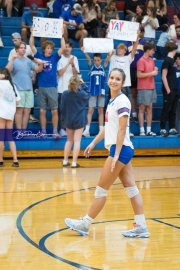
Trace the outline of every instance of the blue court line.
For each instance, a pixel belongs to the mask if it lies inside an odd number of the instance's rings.
[[[25,232],[22,226],[22,220],[25,214],[31,209],[37,205],[41,203],[57,197],[63,196],[69,194],[76,192],[83,191],[87,190],[87,187],[86,189],[82,189],[73,191],[67,192],[60,194],[52,196],[37,202],[29,206],[22,211],[19,215],[16,222],[16,225],[19,231],[19,232],[25,240],[35,247],[48,255],[57,259],[67,264],[69,264],[74,267],[84,270],[91,270],[89,269],[96,270],[101,270],[98,268],[94,268],[80,264],[74,263],[76,262],[69,261],[54,254],[47,250],[44,244],[47,238],[56,233],[62,231],[69,229],[67,228],[63,228],[63,229],[52,232],[46,235],[39,241],[39,245],[32,240]],[[134,220],[132,219],[125,219],[121,220],[114,220],[98,222],[93,223],[93,224],[97,224],[110,222],[127,221]],[[175,226],[171,224],[167,223],[161,221],[156,218],[149,218],[147,219],[152,220],[163,223],[170,226],[180,229],[180,227]],[[89,190],[94,189],[96,188],[94,187],[90,187],[92,188],[88,188]],[[122,183],[117,183],[113,185],[117,185]],[[174,218],[178,218],[176,217],[171,217]]]
[[[180,227],[166,222],[164,222],[158,219],[154,218],[151,219],[153,220],[160,223],[170,226],[177,229],[180,229]],[[178,216],[178,218],[179,218],[179,217]],[[165,218],[164,217],[164,219],[165,219]]]

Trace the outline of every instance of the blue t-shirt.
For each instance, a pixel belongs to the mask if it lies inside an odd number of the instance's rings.
[[[54,4],[53,5],[53,18],[59,18],[63,11],[67,11],[67,10],[72,8],[75,3],[74,1],[70,0],[55,0]]]
[[[11,74],[13,83],[15,84],[18,90],[33,90],[32,83],[31,74],[31,70],[34,70],[36,64],[26,57],[22,58],[16,58],[13,62]]]
[[[83,24],[83,22],[82,15],[80,14],[76,15],[78,16],[74,16],[71,14],[71,10],[66,10],[68,11],[64,11],[61,15],[61,18],[65,19],[63,20],[69,22],[74,22],[78,25]],[[77,29],[77,27],[69,25],[67,25],[67,28],[71,30],[76,29]]]
[[[131,64],[130,67],[132,69],[137,69],[137,63],[140,58],[144,55],[144,46],[146,43],[147,42],[143,39],[139,39],[139,41],[136,53],[135,54],[134,59]],[[133,46],[133,42],[129,41],[125,44],[127,46],[127,50],[125,55],[129,55],[132,51]]]
[[[38,86],[47,88],[50,87],[55,87],[58,85],[57,82],[57,63],[61,57],[59,56],[57,52],[53,54],[49,57],[47,57],[43,54],[39,52],[37,52],[34,57],[37,58],[41,59],[41,60],[45,61],[42,72],[38,73]]]
[[[105,88],[106,74],[103,67],[101,65],[98,67],[94,65],[90,67],[89,78],[90,76],[90,92],[91,96],[105,96]]]
[[[164,47],[165,47],[165,45],[167,41],[171,40],[171,36],[166,32],[165,32],[161,33],[161,34],[158,41],[157,46]]]
[[[30,12],[31,11],[28,11],[24,13],[22,17],[22,22],[23,22],[28,26],[32,26],[33,22],[33,17],[34,16],[36,17],[43,17],[43,14],[41,12],[37,11],[37,13],[35,15],[33,14],[33,16],[32,16]]]
[[[178,97],[180,100],[180,70],[178,69],[176,69],[176,74],[178,85]]]

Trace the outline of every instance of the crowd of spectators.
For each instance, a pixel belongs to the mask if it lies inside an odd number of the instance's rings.
[[[38,105],[40,109],[40,118],[42,133],[46,135],[46,108],[48,107],[52,114],[53,133],[55,138],[59,138],[63,136],[67,136],[67,131],[62,116],[61,106],[63,92],[68,89],[69,81],[73,76],[77,76],[80,72],[78,60],[76,56],[71,53],[73,49],[73,44],[69,39],[79,40],[79,47],[83,49],[83,39],[88,36],[91,37],[92,31],[98,27],[103,28],[108,32],[109,23],[111,19],[119,19],[119,15],[114,1],[109,1],[87,0],[86,2],[80,1],[75,2],[71,0],[56,0],[47,2],[50,18],[63,18],[63,37],[61,40],[60,47],[57,53],[53,53],[54,47],[54,43],[41,37],[41,43],[42,53],[38,52],[34,42],[34,38],[32,34],[32,25],[34,16],[43,17],[43,15],[38,9],[37,3],[31,4],[29,11],[25,12],[22,17],[21,33],[13,33],[11,37],[15,47],[9,54],[7,67],[11,72],[13,82],[16,86],[21,98],[15,114],[15,121],[17,129],[26,129],[31,114],[33,121],[36,121],[31,110],[34,105],[33,84],[37,81],[36,89],[38,86]],[[107,55],[103,67],[101,54],[94,54],[92,60],[86,52],[85,55],[88,61],[90,80],[90,87],[91,97],[89,101],[88,121],[85,125],[84,136],[90,136],[90,126],[94,109],[98,104],[99,124],[99,131],[102,127],[104,118],[105,94],[105,72],[104,70],[110,61],[109,70],[115,67],[122,68],[126,74],[126,79],[124,84],[123,91],[127,96],[130,95],[132,110],[132,121],[139,121],[140,125],[140,135],[156,136],[151,130],[152,114],[152,104],[157,101],[154,79],[159,70],[155,67],[153,57],[155,50],[155,38],[157,29],[163,30],[157,44],[157,59],[163,60],[170,56],[165,45],[169,41],[178,46],[174,51],[180,52],[180,14],[174,14],[174,24],[169,25],[167,14],[167,9],[165,0],[150,0],[146,6],[144,0],[126,0],[124,10],[125,20],[132,21],[136,21],[140,23],[140,28],[136,42],[126,42],[126,44],[119,44],[117,48]],[[7,16],[11,16],[12,8],[19,12],[24,4],[24,0],[8,1],[0,2],[0,3],[7,11]],[[96,74],[101,83],[95,81],[91,74]],[[144,117],[146,117],[147,123],[147,131],[144,130]],[[137,96],[139,96],[139,116],[137,113]],[[96,84],[101,88],[99,94],[94,88]],[[169,128],[173,130],[172,134],[176,134],[175,124]],[[163,89],[167,89],[167,82],[163,81],[164,87]],[[167,65],[167,76],[170,66]],[[2,42],[0,37],[0,46],[3,46]],[[26,45],[28,38],[30,45]],[[24,66],[29,67],[24,70]]]

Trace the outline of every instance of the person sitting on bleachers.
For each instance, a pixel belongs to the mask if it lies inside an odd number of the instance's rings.
[[[136,14],[136,10],[137,6],[142,5],[144,5],[144,0],[126,0],[125,3],[124,11],[125,19],[125,20],[130,21],[132,21],[132,19]]]
[[[116,8],[116,3],[114,1],[110,1],[112,2],[109,2],[102,12],[102,23],[103,23],[102,27],[105,27],[103,28],[108,29],[110,21],[110,20],[115,19],[115,20],[119,20],[119,16],[118,12]]]
[[[168,33],[169,28],[167,24],[165,24],[161,26],[162,33],[161,34],[157,43],[157,48],[156,46],[157,51],[156,56],[157,56],[157,60],[164,60],[164,59],[167,55],[167,51],[165,47],[167,41],[171,40],[171,36]]]
[[[6,7],[7,17],[11,17],[12,13],[13,4],[13,0],[0,0],[0,9],[5,9]]]
[[[58,126],[58,114],[57,110],[58,108],[57,77],[57,64],[65,48],[65,44],[64,37],[61,38],[61,46],[57,52],[53,54],[53,50],[55,45],[52,41],[48,40],[44,41],[42,45],[42,53],[38,52],[34,44],[33,27],[31,30],[30,45],[35,57],[44,61],[43,69],[41,73],[38,73],[38,105],[40,109],[40,119],[42,131],[42,134],[46,134],[46,113],[47,105],[52,114],[53,132],[54,138],[61,138],[57,130]]]
[[[84,27],[82,16],[82,9],[80,4],[76,3],[71,10],[69,9],[61,14],[61,18],[65,21],[63,21],[64,33],[65,40],[67,40],[69,38],[79,40],[79,47],[82,47],[83,45],[83,39],[88,36],[86,35],[88,34]]]
[[[136,8],[136,14],[133,16],[131,21],[142,23],[138,21],[140,20],[138,19],[137,18],[141,17],[141,19],[142,17],[141,22],[142,20],[146,14],[146,10],[144,5],[138,5]]]
[[[65,48],[60,60],[59,60],[57,65],[58,79],[58,118],[59,122],[58,123],[58,127],[60,130],[60,136],[62,137],[67,135],[66,131],[64,129],[62,121],[61,112],[61,101],[62,93],[66,90],[68,89],[68,84],[70,79],[73,75],[77,75],[79,72],[79,66],[77,57],[71,54],[73,48],[73,44],[71,41],[67,40],[66,42],[65,40]]]
[[[174,24],[170,25],[168,34],[172,37],[171,38],[175,37],[176,35],[175,27],[179,25],[180,25],[180,13],[178,14],[176,14],[173,16]]]
[[[175,28],[176,34],[177,35],[173,37],[172,41],[176,44],[177,44],[178,47],[177,52],[180,52],[180,25],[177,25]]]
[[[26,57],[24,57],[26,50],[26,44],[23,42],[19,42],[21,43],[16,44],[15,49],[17,53],[17,55],[13,57],[13,59],[7,64],[6,68],[8,68],[11,73],[13,82],[17,88],[19,94],[21,98],[20,102],[16,111],[15,119],[16,127],[18,130],[26,129],[29,119],[30,112],[32,107],[34,107],[34,97],[31,76],[31,70],[33,70],[37,72],[41,72],[43,68],[43,61],[39,60],[37,65],[31,61],[31,60]]]
[[[11,34],[11,38],[15,46],[21,42],[22,42],[22,39],[20,33],[16,32]],[[11,61],[12,59],[16,54],[16,51],[14,47],[10,52],[8,57],[8,61]],[[25,56],[29,55],[34,56],[32,51],[29,45],[26,45],[26,49]]]
[[[97,28],[98,24],[98,19],[102,18],[101,17],[101,9],[97,2],[97,0],[87,0],[85,4],[83,4],[82,9],[82,15],[85,28],[85,29],[91,33],[92,30],[96,28]]]
[[[55,0],[53,6],[53,18],[59,18],[61,15],[63,11],[67,11],[67,10],[72,8],[74,4],[75,4],[73,0]]]
[[[24,13],[22,17],[22,25],[21,23],[22,30],[21,34],[22,38],[25,43],[27,42],[27,36],[30,36],[30,28],[32,27],[33,23],[33,18],[34,16],[39,17],[43,17],[43,15],[39,10],[38,12],[38,8],[37,4],[34,3],[30,5],[30,10]],[[45,38],[41,38],[41,46],[42,44],[45,40]]]
[[[148,4],[148,8],[151,7],[156,8],[156,16],[158,20],[160,28],[162,24],[168,24],[167,9],[167,7],[166,0],[149,0]]]

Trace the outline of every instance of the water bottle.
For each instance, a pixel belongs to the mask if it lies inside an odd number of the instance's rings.
[[[0,18],[4,17],[3,16],[3,9],[1,7],[0,12]]]

